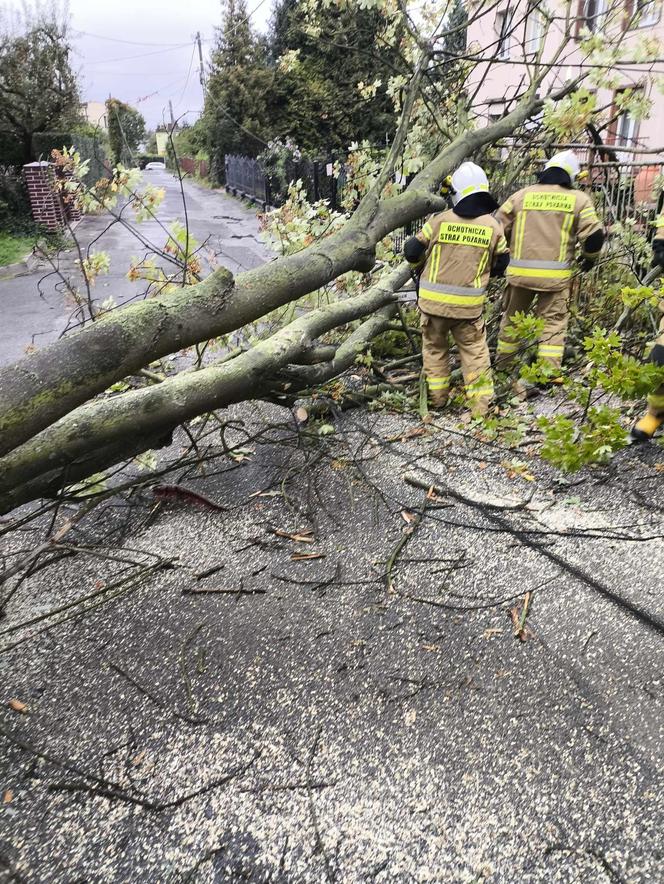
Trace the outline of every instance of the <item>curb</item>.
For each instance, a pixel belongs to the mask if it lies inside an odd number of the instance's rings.
[[[0,267],[0,281],[11,279],[21,275],[27,274],[31,272],[28,262],[33,252],[29,252],[21,261],[6,265]]]

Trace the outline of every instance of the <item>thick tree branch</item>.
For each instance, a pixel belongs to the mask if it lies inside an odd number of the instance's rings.
[[[182,422],[202,413],[263,394],[270,386],[270,378],[285,365],[292,362],[321,335],[336,327],[372,313],[395,300],[394,289],[384,283],[379,283],[367,291],[348,300],[337,302],[306,314],[229,362],[215,364],[196,372],[184,372],[158,385],[93,402],[81,407],[5,457],[0,482],[0,493],[9,492],[7,499],[0,498],[0,508],[4,511],[16,505],[17,496],[11,492],[23,483],[31,482],[31,496],[39,485],[40,475],[51,485],[60,470],[60,481],[72,482],[79,471],[76,466],[81,458],[86,459],[86,470],[90,470],[89,452],[105,449],[112,451],[112,459],[105,466],[117,462],[122,446],[134,451],[137,438],[166,435]],[[403,274],[391,274],[390,279],[400,279]]]

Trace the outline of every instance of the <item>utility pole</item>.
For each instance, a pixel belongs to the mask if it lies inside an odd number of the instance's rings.
[[[205,74],[203,58],[201,37],[200,32],[197,32],[195,38],[198,47],[199,61],[199,78],[202,89],[205,95]]]
[[[175,126],[175,121],[172,103],[172,99],[169,99],[169,106],[171,122],[171,128],[173,129]]]

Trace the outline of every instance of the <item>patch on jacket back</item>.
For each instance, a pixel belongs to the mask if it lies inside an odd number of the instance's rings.
[[[493,229],[489,226],[473,224],[467,224],[448,222],[443,222],[440,226],[438,238],[438,243],[466,245],[487,248],[490,246],[493,233]]]
[[[575,210],[576,194],[567,194],[548,192],[529,192],[524,197],[523,209],[529,211],[536,210],[543,211],[551,211],[571,213]]]

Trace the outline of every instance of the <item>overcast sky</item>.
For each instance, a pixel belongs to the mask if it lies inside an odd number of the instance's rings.
[[[105,101],[109,94],[138,108],[151,129],[168,117],[168,100],[172,100],[176,118],[189,111],[188,119],[193,122],[202,108],[203,98],[199,77],[198,52],[194,44],[194,36],[199,30],[203,41],[203,51],[206,62],[212,43],[215,27],[221,23],[221,0],[192,0],[188,3],[171,0],[114,0],[110,3],[102,3],[95,0],[70,0],[70,24],[75,52],[74,62],[80,73],[83,99]],[[273,0],[247,0],[252,22],[258,30],[266,31]]]

